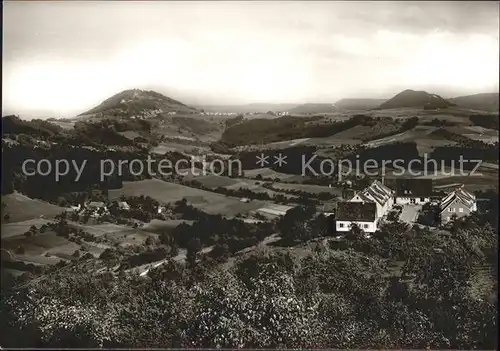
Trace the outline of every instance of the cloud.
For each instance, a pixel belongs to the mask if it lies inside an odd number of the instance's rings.
[[[392,87],[453,86],[473,93],[498,88],[498,5],[490,2],[282,2],[9,2],[4,5],[4,41],[3,64],[4,104],[14,109],[50,109],[62,114],[79,113],[120,90],[154,87],[165,92],[175,91],[182,97],[207,97],[211,103],[244,103],[257,101],[296,102],[319,101],[330,102],[348,96],[364,95],[368,97],[395,92]]]

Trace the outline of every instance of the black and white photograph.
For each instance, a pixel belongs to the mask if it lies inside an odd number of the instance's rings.
[[[0,349],[377,349],[496,350],[498,333],[499,72],[500,2],[492,1],[58,1],[3,0],[2,7],[2,108]]]

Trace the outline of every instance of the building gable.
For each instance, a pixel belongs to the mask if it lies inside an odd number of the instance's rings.
[[[432,193],[432,179],[426,179],[404,178],[397,178],[396,181],[396,197],[418,197],[427,198],[431,197]]]

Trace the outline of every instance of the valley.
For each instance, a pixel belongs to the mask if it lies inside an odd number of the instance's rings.
[[[499,78],[499,5],[491,1],[126,1],[11,1],[2,2],[2,165],[0,221],[0,351],[25,349],[210,350],[498,350]]]
[[[459,107],[431,94],[407,91],[388,100],[347,99],[340,104],[266,105],[264,110],[274,106],[283,110],[263,112],[262,107],[252,110],[250,105],[233,113],[229,108],[194,108],[151,91],[130,90],[120,93],[72,120],[25,121],[15,116],[3,116],[3,152],[8,166],[2,180],[2,272],[17,282],[33,287],[50,276],[68,277],[70,269],[82,269],[95,280],[104,275],[118,279],[149,279],[181,269],[193,272],[201,268],[231,272],[264,260],[288,260],[297,264],[305,264],[321,251],[330,262],[353,265],[356,272],[379,270],[384,282],[402,278],[412,254],[409,247],[422,245],[420,236],[441,248],[451,244],[449,238],[455,227],[437,222],[432,218],[436,203],[462,185],[477,196],[481,210],[463,220],[456,219],[454,226],[465,226],[471,220],[475,240],[490,240],[476,233],[476,225],[496,226],[495,205],[498,192],[498,114]],[[344,214],[338,210],[379,181],[394,190],[401,179],[424,179],[432,182],[430,204],[396,206],[375,222],[378,229],[373,232],[366,227],[345,232],[339,226]],[[45,176],[26,177],[21,170],[23,158],[43,159],[48,156],[53,160],[63,157],[90,160],[80,182],[73,183],[68,176],[58,183]],[[185,165],[168,174],[134,173],[130,167],[124,174],[111,173],[103,182],[96,177],[104,158],[144,161],[149,157]],[[409,168],[402,173],[391,164],[397,160],[421,160],[435,159],[443,166],[424,175],[414,175]],[[471,291],[482,299],[491,295],[493,281],[485,267],[478,269]],[[474,156],[482,161],[477,173],[464,176],[450,171],[460,155]],[[331,174],[304,173],[304,159],[315,158],[311,165],[318,172],[325,163],[340,166]],[[379,162],[369,175],[355,160],[368,161],[389,161],[388,167]],[[367,259],[372,261],[373,268],[363,268]],[[259,157],[266,157],[267,163],[258,165]],[[228,171],[229,163],[239,166]],[[351,161],[351,168],[341,163]],[[428,106],[436,100],[439,106]],[[276,163],[281,156],[284,164]]]

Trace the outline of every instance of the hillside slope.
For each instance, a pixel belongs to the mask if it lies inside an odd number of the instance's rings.
[[[416,91],[407,89],[385,102],[380,105],[379,109],[411,108],[432,108],[430,109],[443,108],[453,106],[452,103],[435,94],[431,94],[424,91]]]
[[[206,112],[233,113],[265,113],[269,111],[280,112],[288,111],[295,107],[299,105],[295,103],[249,103],[251,104],[239,105],[196,105],[195,107],[201,110],[202,109]]]
[[[456,97],[448,100],[455,104],[460,107],[476,110],[495,112],[499,111],[499,93],[483,93],[479,94]]]
[[[12,115],[4,116],[1,118],[2,130],[4,134],[24,134],[40,136],[52,136],[61,132],[62,128],[58,126],[47,121],[42,120],[38,119],[34,119],[30,121],[22,120],[18,116]]]
[[[290,114],[311,114],[328,113],[332,113],[339,112],[339,108],[334,105],[335,104],[327,103],[305,103],[294,108],[289,111]]]
[[[343,110],[368,110],[376,108],[386,101],[386,99],[376,99],[360,98],[362,99],[354,98],[345,98],[347,99],[342,99],[336,102],[335,106]]]
[[[153,91],[147,91],[136,89],[131,89],[120,92],[107,99],[97,106],[79,115],[80,116],[97,115],[106,116],[129,117],[136,116],[153,117],[162,112],[192,113],[196,113],[197,110],[180,102]]]

